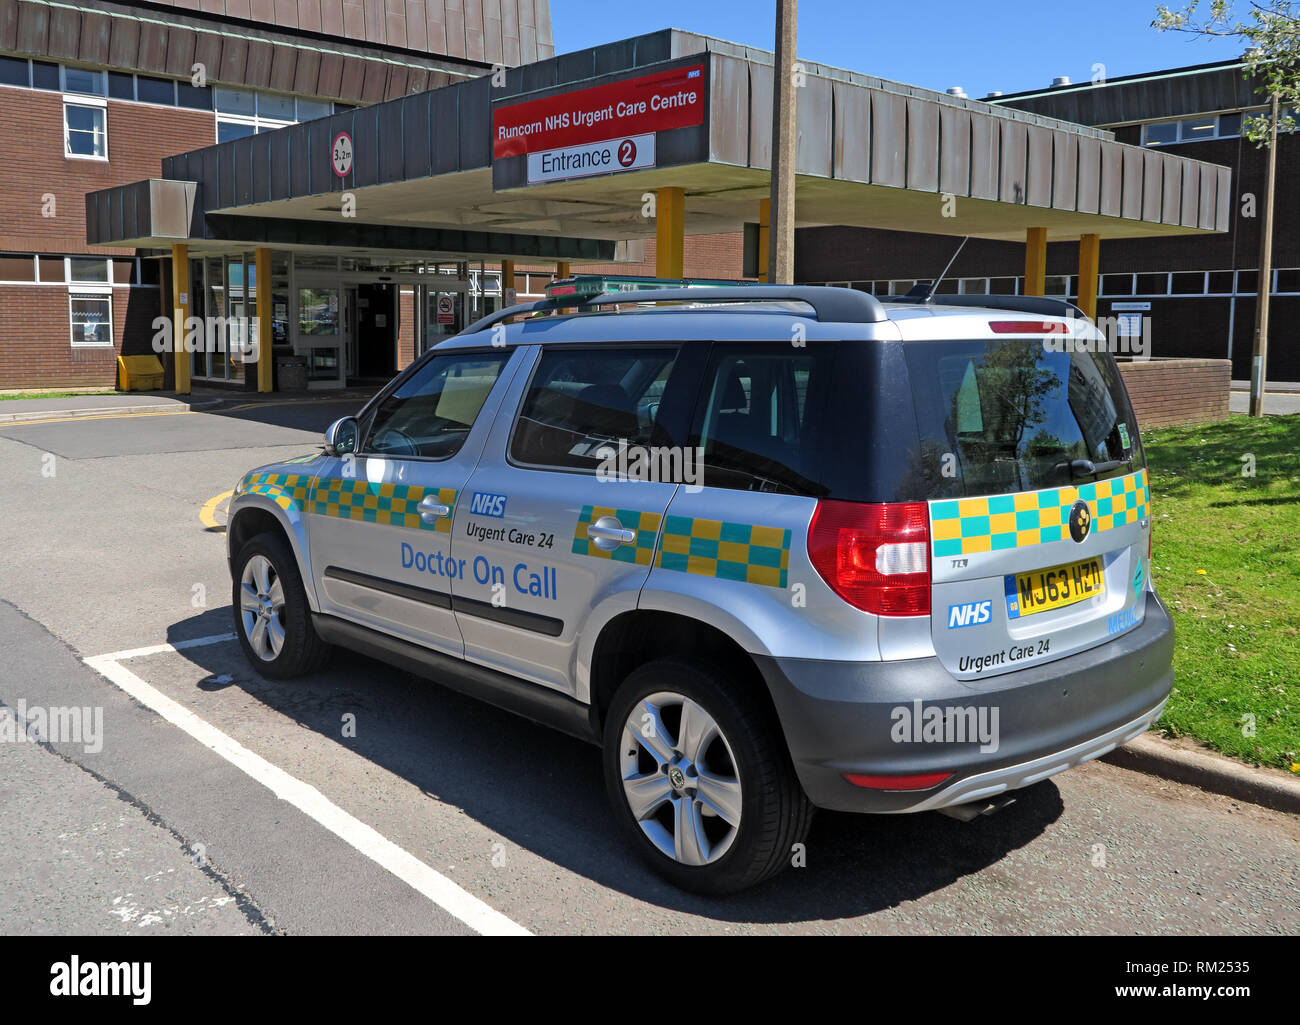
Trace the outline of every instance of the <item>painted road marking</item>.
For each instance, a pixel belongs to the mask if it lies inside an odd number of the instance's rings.
[[[258,782],[476,932],[485,935],[532,935],[527,929],[503,915],[338,806],[314,788],[257,755],[174,700],[152,687],[120,662],[125,660],[234,640],[234,634],[223,634],[169,644],[162,644],[85,658],[84,662],[143,705],[163,717]]]
[[[209,499],[200,510],[199,517],[204,526],[208,528],[223,528],[224,524],[216,520],[215,515],[217,507],[223,501],[233,496],[233,489],[221,493]]]
[[[85,421],[120,418],[142,418],[163,416],[190,415],[201,411],[183,410],[149,412],[139,413],[124,413],[102,414],[53,418],[4,421],[0,421],[0,429],[33,425],[41,425],[55,423]]]

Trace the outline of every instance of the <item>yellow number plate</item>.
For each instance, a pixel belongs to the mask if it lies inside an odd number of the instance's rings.
[[[1105,582],[1101,558],[1096,557],[1069,564],[1022,574],[1005,576],[1005,591],[1009,618],[1014,619],[1071,605],[1105,593]]]

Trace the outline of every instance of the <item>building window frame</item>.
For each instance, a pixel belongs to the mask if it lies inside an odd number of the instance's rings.
[[[66,159],[87,160],[105,162],[109,160],[108,118],[107,101],[104,97],[81,94],[63,94],[63,119],[64,155]],[[98,111],[100,125],[89,132],[83,129],[73,129],[69,127],[68,114],[70,107]],[[80,135],[87,134],[97,137],[102,136],[102,152],[89,154],[73,152],[71,145],[73,132]]]
[[[1225,111],[1220,113],[1196,115],[1185,117],[1153,120],[1141,123],[1141,145],[1146,148],[1152,148],[1230,138],[1240,137],[1240,126],[1246,115],[1246,111]],[[1154,125],[1175,127],[1175,138],[1169,141],[1151,141],[1149,128]],[[1192,130],[1184,129],[1186,125],[1196,122],[1202,122],[1211,119],[1214,123],[1213,131],[1208,133],[1187,134]],[[1224,118],[1236,118],[1236,128],[1224,129]]]
[[[84,348],[112,349],[114,345],[113,316],[113,301],[111,285],[80,284],[68,287],[69,337],[71,347],[75,349]],[[84,335],[84,324],[78,325],[73,304],[79,300],[84,301],[102,302],[106,304],[107,315],[106,322],[108,326],[107,340],[78,340],[78,326],[82,326]]]

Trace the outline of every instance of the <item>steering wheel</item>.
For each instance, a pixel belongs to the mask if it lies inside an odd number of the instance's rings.
[[[386,454],[417,456],[421,454],[419,446],[412,438],[400,429],[395,427],[385,427],[374,439],[373,444],[375,451]]]

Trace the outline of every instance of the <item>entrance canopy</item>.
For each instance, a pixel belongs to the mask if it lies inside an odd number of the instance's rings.
[[[756,220],[770,184],[772,54],[676,30],[665,30],[164,159],[160,177],[87,195],[87,235],[89,244],[146,247],[208,241],[271,247],[315,246],[580,262],[610,261],[616,241],[656,235],[656,219],[648,198],[663,189],[681,190],[687,234],[735,231]],[[1109,132],[805,62],[798,97],[797,217],[799,226],[846,225],[1022,241],[1029,229],[1046,233],[1046,241],[1190,234],[1227,231],[1232,206],[1229,169],[1116,141]]]

